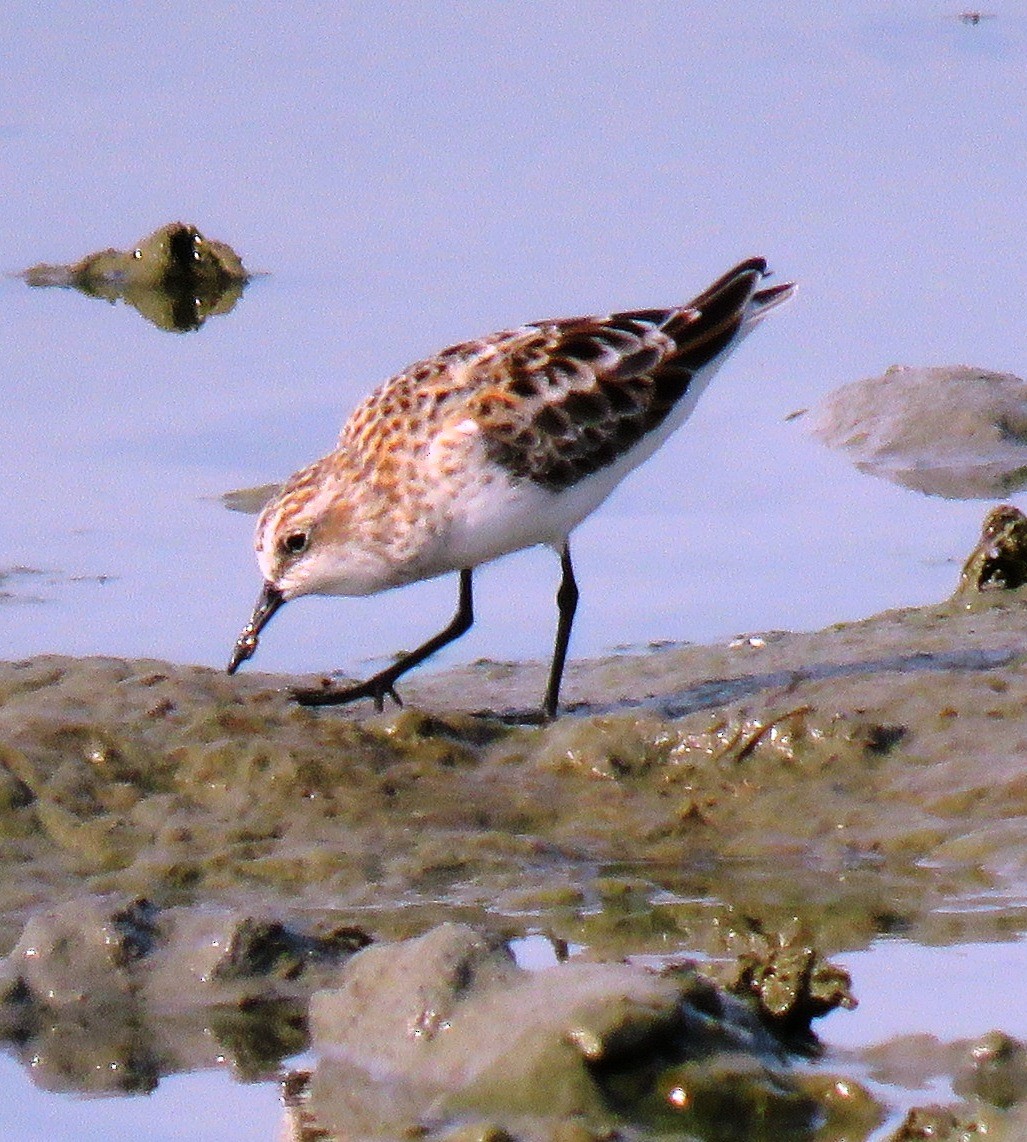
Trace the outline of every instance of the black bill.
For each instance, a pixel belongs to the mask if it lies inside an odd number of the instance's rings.
[[[265,582],[255,605],[250,619],[238,637],[227,667],[227,673],[233,674],[242,663],[252,657],[257,648],[260,632],[274,614],[285,603],[285,598],[281,591],[270,583]]]

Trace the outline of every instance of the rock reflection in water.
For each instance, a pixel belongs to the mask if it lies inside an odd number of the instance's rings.
[[[198,329],[210,316],[228,313],[234,307],[251,277],[238,254],[228,244],[205,237],[195,226],[177,222],[162,226],[127,252],[110,248],[87,256],[70,265],[37,265],[23,272],[22,277],[30,286],[74,288],[90,296],[113,302],[125,300],[150,322],[165,331],[183,332]]]
[[[844,451],[861,471],[931,495],[960,499],[1000,497],[1027,485],[1027,383],[1016,376],[968,366],[920,367],[894,366],[882,375],[841,386],[808,412],[808,431],[831,447]]]
[[[272,1078],[282,1060],[306,1047],[306,1002],[313,989],[330,981],[337,966],[369,939],[360,930],[346,927],[305,930],[294,925],[214,907],[160,909],[148,901],[85,896],[31,917],[10,955],[0,964],[0,1038],[30,1067],[35,1084],[48,1089],[92,1094],[146,1092],[168,1073],[229,1065],[243,1081]]]

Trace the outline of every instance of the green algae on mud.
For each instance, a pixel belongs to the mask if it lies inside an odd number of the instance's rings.
[[[81,890],[138,892],[167,902],[271,898],[370,915],[391,934],[408,935],[445,918],[500,914],[594,946],[699,940],[717,909],[773,924],[796,915],[829,948],[861,946],[883,930],[936,934],[942,906],[1009,887],[1011,911],[963,916],[965,938],[1022,929],[1018,900],[1027,856],[1027,787],[1023,779],[1026,619],[1019,591],[887,615],[862,622],[728,647],[690,647],[574,665],[567,695],[577,710],[544,728],[518,727],[460,711],[468,696],[502,712],[534,693],[536,668],[498,669],[486,663],[419,679],[407,692],[414,706],[381,716],[365,710],[314,712],[291,705],[276,679],[257,675],[232,680],[213,670],[157,662],[43,657],[0,667],[0,947],[35,906]]]

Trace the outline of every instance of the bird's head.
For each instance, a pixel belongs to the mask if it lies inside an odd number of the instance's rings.
[[[367,558],[359,541],[350,497],[346,493],[346,482],[332,457],[326,457],[291,477],[263,509],[257,523],[254,546],[264,583],[252,614],[237,641],[227,669],[230,674],[256,651],[260,631],[285,602],[306,594],[364,594]]]

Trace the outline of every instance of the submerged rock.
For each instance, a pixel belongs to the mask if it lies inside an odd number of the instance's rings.
[[[169,331],[187,331],[199,328],[209,316],[227,313],[234,307],[250,277],[237,253],[225,243],[204,237],[195,226],[177,222],[162,226],[127,252],[114,249],[99,251],[69,265],[36,265],[21,274],[30,286],[75,288],[88,295],[110,301],[125,300],[156,326]]]
[[[951,498],[992,498],[1005,495],[1027,485],[1027,384],[1019,377],[969,366],[920,367],[893,366],[880,376],[854,382],[835,389],[808,413],[808,429],[828,446],[844,451],[860,470],[928,494]]]

